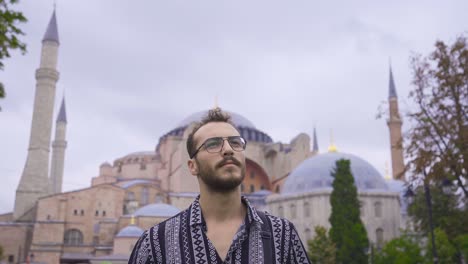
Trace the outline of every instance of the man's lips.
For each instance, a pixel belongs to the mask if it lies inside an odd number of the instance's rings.
[[[219,168],[224,166],[227,165],[233,165],[238,166],[240,167],[241,165],[239,161],[238,161],[234,158],[227,158],[229,159],[224,159],[220,162],[217,164],[219,165],[215,166]]]

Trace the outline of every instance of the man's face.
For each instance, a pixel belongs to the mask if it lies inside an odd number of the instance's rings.
[[[217,153],[208,153],[203,146],[192,160],[194,161],[189,161],[189,167],[193,175],[198,175],[199,179],[209,188],[214,191],[229,191],[238,187],[241,183],[245,176],[245,158],[244,151],[234,151],[226,140],[224,140],[222,150]],[[238,131],[230,124],[223,122],[211,122],[201,127],[194,135],[194,141],[196,145],[196,148],[200,147],[207,139],[215,137],[222,137],[239,136]]]

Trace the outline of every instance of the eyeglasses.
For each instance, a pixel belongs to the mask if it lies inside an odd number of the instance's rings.
[[[209,153],[217,153],[221,151],[223,147],[225,139],[229,143],[230,147],[235,151],[241,151],[245,150],[246,146],[247,143],[245,139],[240,136],[231,136],[229,137],[218,137],[208,138],[190,157],[191,159],[196,156],[196,154],[201,150],[199,149],[203,148]]]

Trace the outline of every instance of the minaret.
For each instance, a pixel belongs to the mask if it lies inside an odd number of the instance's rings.
[[[317,137],[316,129],[314,126],[313,137],[313,148],[312,152],[315,154],[317,154],[319,151],[319,149]]]
[[[15,206],[13,215],[14,219],[18,219],[33,208],[38,198],[48,194],[49,189],[48,178],[49,153],[50,145],[56,85],[59,75],[57,69],[57,63],[59,42],[55,10],[54,10],[46,32],[42,41],[42,47],[40,65],[35,74],[36,80],[36,86],[30,137],[28,152],[25,166],[18,186],[16,192]]]
[[[55,138],[52,144],[52,157],[51,164],[50,187],[50,193],[52,194],[61,193],[62,189],[63,175],[64,169],[65,151],[67,146],[66,135],[66,127],[67,123],[65,103],[65,98],[63,98],[59,113],[56,122],[55,134]]]
[[[390,135],[391,151],[391,155],[392,171],[393,179],[400,180],[405,180],[404,173],[404,167],[402,136],[402,121],[399,113],[398,104],[398,100],[395,86],[391,67],[390,66],[389,95],[389,117],[387,122],[389,129]]]

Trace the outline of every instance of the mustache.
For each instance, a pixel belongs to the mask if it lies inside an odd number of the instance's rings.
[[[224,157],[222,161],[219,162],[216,166],[216,168],[219,168],[223,166],[229,162],[239,167],[241,167],[241,163],[236,158],[232,157]]]

